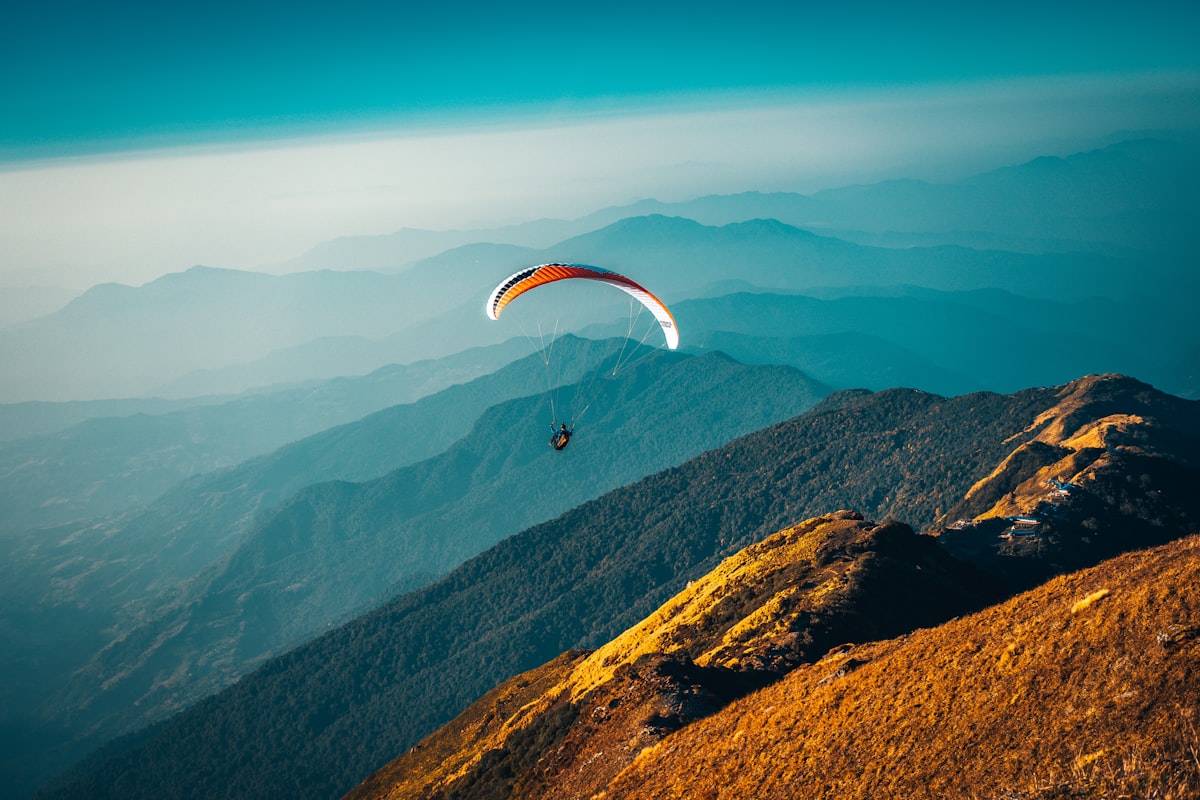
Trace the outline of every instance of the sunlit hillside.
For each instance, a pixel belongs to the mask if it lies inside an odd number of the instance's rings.
[[[1159,544],[1166,540],[1164,533],[1185,520],[1195,520],[1199,430],[1196,403],[1164,395],[1143,384],[1116,375],[1094,375],[1059,388],[1055,402],[1008,442],[1012,449],[991,473],[974,484],[960,503],[953,505],[936,526],[946,549],[1026,588],[1056,573],[1088,566],[1127,550]]]
[[[885,592],[877,560],[907,538],[893,523],[877,526],[844,512],[786,530],[736,555],[622,636],[587,656],[577,651],[508,681],[351,793],[350,798],[596,797],[758,798],[1001,797],[1008,798],[1193,797],[1200,788],[1200,692],[1192,677],[1200,664],[1200,536],[1124,556],[1061,578],[988,610],[882,641],[858,635],[813,663],[791,662],[795,669],[730,670],[749,654],[797,652],[811,625],[824,617],[849,635],[856,632],[839,613],[853,597],[888,596],[898,617],[913,613],[913,592]],[[949,588],[926,563],[907,565],[926,584],[924,602]]]
[[[902,633],[978,607],[995,597],[996,586],[965,564],[945,555],[934,541],[897,522],[874,523],[845,510],[789,527],[735,554],[702,579],[698,579],[640,623],[580,661],[570,654],[510,681],[474,705],[459,718],[376,776],[357,797],[419,798],[442,790],[453,796],[554,796],[564,780],[575,793],[600,789],[644,747],[758,687],[772,683],[798,664],[814,661],[843,642],[872,640]]]
[[[846,649],[814,665],[799,667],[780,683],[736,703],[639,754],[632,766],[606,788],[604,798],[739,798],[752,797],[865,798],[896,797],[1069,798],[1135,797],[1194,798],[1200,793],[1200,691],[1194,678],[1200,668],[1200,538],[1193,537],[1154,549],[1128,554],[1093,568],[1062,577],[992,609],[902,638]]]

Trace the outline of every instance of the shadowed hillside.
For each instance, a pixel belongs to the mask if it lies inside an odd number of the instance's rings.
[[[229,689],[142,736],[67,779],[50,797],[272,797],[284,788],[296,797],[325,797],[344,792],[507,678],[581,647],[598,647],[641,620],[735,552],[796,522],[838,508],[860,508],[869,519],[904,519],[919,531],[935,523],[1018,449],[1044,431],[1073,430],[1098,422],[1082,409],[1115,413],[1113,407],[1157,407],[1164,428],[1182,442],[1198,422],[1197,404],[1168,397],[1134,380],[1110,378],[1004,395],[980,394],[947,399],[914,391],[840,393],[799,418],[779,424],[597,499],[506,540],[429,586],[267,664]],[[1146,452],[1175,482],[1138,484],[1136,499],[1152,512],[1173,507],[1178,513],[1156,533],[1163,542],[1200,528],[1200,498],[1177,491],[1196,485],[1196,472],[1163,452]],[[979,554],[1002,549],[995,532],[973,531]],[[668,667],[654,679],[692,684],[697,673],[678,674]],[[799,648],[801,661],[820,656],[822,647]],[[1013,563],[1040,570],[1046,565],[1018,557]],[[744,684],[720,694],[725,700],[747,689]],[[863,630],[862,637],[890,635]]]

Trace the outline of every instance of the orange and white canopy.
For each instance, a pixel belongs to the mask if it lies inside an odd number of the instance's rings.
[[[578,264],[550,263],[527,268],[512,275],[495,288],[487,300],[485,310],[490,319],[497,320],[502,310],[514,299],[527,291],[546,284],[565,279],[584,279],[602,282],[617,287],[634,297],[648,309],[661,326],[669,349],[676,349],[679,343],[679,333],[672,314],[660,300],[636,282],[618,273],[602,268]]]

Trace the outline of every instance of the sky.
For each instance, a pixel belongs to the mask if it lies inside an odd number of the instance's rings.
[[[1040,154],[1097,145],[1121,132],[1200,130],[1200,3],[1088,3],[791,3],[423,4],[384,2],[117,2],[26,3],[8,10],[0,41],[0,285],[62,285],[80,289],[106,280],[138,284],[194,264],[268,270],[336,235],[384,234],[403,227],[474,228],[544,217],[569,217],[647,197],[665,200],[749,189],[809,191],[841,183],[904,176],[944,180]]]

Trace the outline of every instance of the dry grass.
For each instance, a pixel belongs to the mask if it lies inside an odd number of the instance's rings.
[[[1104,391],[1097,391],[1097,386],[1116,376],[1092,375],[1066,384],[1059,393],[1059,402],[1039,415],[1026,432],[1038,430],[1037,439],[1050,444],[1061,444],[1082,434],[1081,423],[1089,425],[1106,414],[1096,413],[1095,409],[1103,406]]]
[[[1079,600],[1072,605],[1071,610],[1071,614],[1077,614],[1085,610],[1095,603],[1111,594],[1109,589],[1105,588],[1096,591]]]
[[[608,787],[606,798],[1002,798],[1038,800],[1123,797],[1171,800],[1200,797],[1200,685],[1200,538],[1194,537],[1150,551],[1126,555],[1093,569],[1063,577],[987,611],[900,639],[863,646],[820,663],[796,669],[782,682],[743,699],[669,737],[649,756],[640,758]],[[847,655],[862,665],[840,675],[837,666]]]
[[[1107,451],[1118,446],[1128,451],[1153,452],[1151,429],[1155,426],[1146,416],[1132,413],[1112,413],[1103,384],[1110,381],[1111,376],[1088,376],[1063,387],[1059,394],[1059,402],[1039,415],[1025,431],[1011,438],[1016,447],[989,475],[976,482],[966,494],[965,503],[976,506],[972,513],[978,520],[1033,513],[1049,497],[1048,478],[1063,479],[1086,484],[1097,470],[1108,464]]]
[[[619,666],[631,664],[640,656],[656,653],[674,653],[697,644],[689,639],[692,631],[704,631],[707,640],[715,630],[723,635],[718,642],[709,642],[693,657],[698,664],[731,666],[738,654],[754,646],[750,639],[789,629],[797,615],[820,606],[841,584],[839,571],[832,567],[816,568],[813,564],[818,548],[832,532],[871,527],[859,515],[839,511],[786,529],[725,559],[713,572],[694,582],[643,621],[599,649],[578,667],[565,687],[576,701],[611,678]],[[723,624],[715,620],[734,597],[749,606]],[[796,596],[801,573],[814,585],[806,591],[802,602],[788,602]]]
[[[801,661],[814,633],[811,622],[817,616],[840,633],[856,629],[836,621],[854,617],[854,599],[862,599],[866,590],[855,578],[866,562],[888,604],[907,608],[907,598],[890,596],[889,576],[897,572],[923,577],[899,584],[915,594],[962,600],[961,586],[940,570],[951,564],[929,541],[894,523],[879,525],[850,512],[837,512],[790,527],[728,558],[711,573],[694,582],[642,622],[587,657],[564,660],[506,682],[424,742],[375,775],[352,795],[357,798],[412,798],[437,796],[441,790],[467,797],[479,792],[504,796],[539,797],[586,794],[605,785],[638,754],[681,726],[712,712]],[[859,662],[845,655],[827,658],[833,670],[851,671]],[[543,749],[536,765],[528,760],[530,740]],[[892,555],[872,559],[879,547]]]

